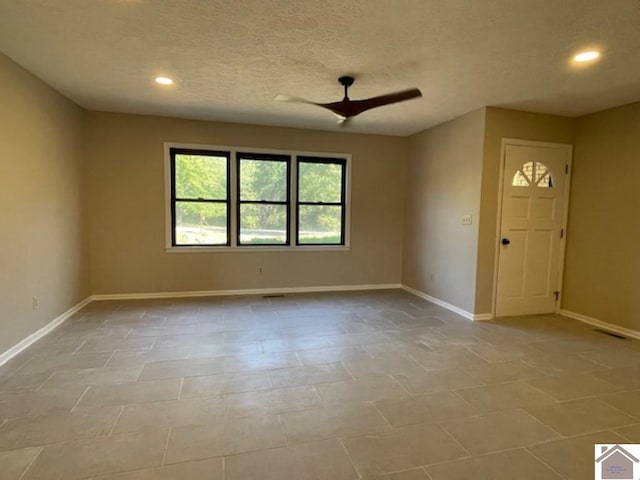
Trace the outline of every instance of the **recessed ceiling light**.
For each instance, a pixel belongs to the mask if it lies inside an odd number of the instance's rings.
[[[155,80],[156,83],[163,85],[171,85],[174,83],[173,80],[167,77],[156,77]]]
[[[581,52],[577,54],[573,57],[574,61],[581,63],[590,62],[595,60],[599,58],[600,56],[601,55],[599,51],[591,50],[592,51],[587,51]]]

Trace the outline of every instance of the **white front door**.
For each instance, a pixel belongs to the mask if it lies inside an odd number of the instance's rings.
[[[528,141],[527,144],[506,144],[504,149],[502,210],[499,242],[498,271],[496,303],[496,316],[551,313],[555,311],[559,293],[561,252],[566,191],[571,150],[569,145],[537,144]]]

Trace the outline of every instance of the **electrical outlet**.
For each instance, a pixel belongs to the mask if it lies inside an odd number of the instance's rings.
[[[38,297],[33,296],[32,299],[32,306],[33,310],[39,309],[38,308],[39,304],[39,300]]]
[[[471,225],[472,223],[472,216],[471,214],[467,214],[462,217],[462,224],[465,225]]]

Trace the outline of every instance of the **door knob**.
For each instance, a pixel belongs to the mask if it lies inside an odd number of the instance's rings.
[[[502,238],[501,243],[502,245],[506,245],[505,246],[510,244],[510,240],[506,238]]]

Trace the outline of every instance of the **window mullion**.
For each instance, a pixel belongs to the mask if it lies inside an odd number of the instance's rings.
[[[239,244],[239,174],[238,169],[239,159],[237,151],[231,151],[230,170],[230,247],[237,247]]]
[[[290,173],[289,182],[290,186],[289,223],[288,227],[289,229],[289,246],[294,246],[298,244],[298,175],[298,157],[296,156],[291,159],[290,166]]]

